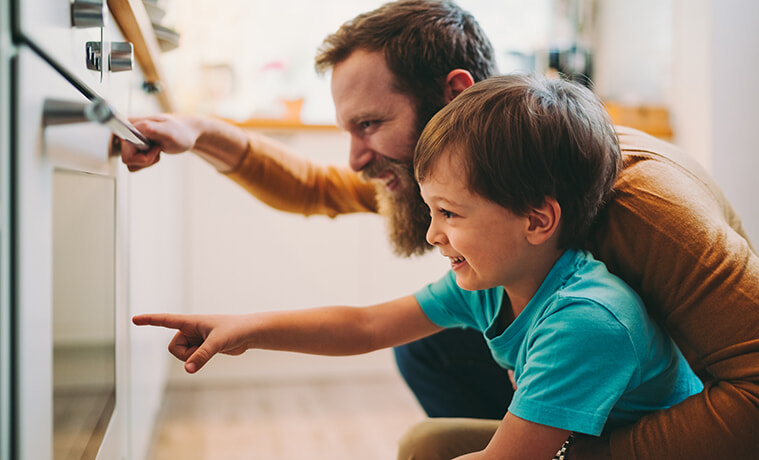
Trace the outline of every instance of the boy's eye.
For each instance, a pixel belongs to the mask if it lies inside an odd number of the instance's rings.
[[[447,210],[441,208],[440,210],[439,208],[439,212],[444,218],[448,219],[453,217],[454,215],[453,213]]]

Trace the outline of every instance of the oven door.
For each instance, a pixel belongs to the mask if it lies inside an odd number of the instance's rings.
[[[14,367],[12,394],[15,435],[12,447],[15,459],[126,459],[126,395],[118,389],[126,389],[126,313],[123,289],[123,235],[118,229],[124,227],[123,207],[117,200],[124,185],[118,176],[118,160],[108,156],[109,129],[94,122],[45,126],[44,103],[52,99],[87,103],[87,98],[29,48],[22,45],[12,63],[12,189],[13,260]]]

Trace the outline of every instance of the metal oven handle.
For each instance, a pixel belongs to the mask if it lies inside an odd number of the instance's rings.
[[[113,134],[137,146],[138,150],[147,151],[153,144],[142,134],[124,117],[120,114],[109,104],[101,98],[96,98],[88,102],[78,102],[48,98],[44,100],[43,115],[43,126],[88,122],[95,122],[107,126]]]

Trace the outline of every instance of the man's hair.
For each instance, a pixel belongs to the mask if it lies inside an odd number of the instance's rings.
[[[415,103],[420,131],[426,123],[445,103],[443,97],[446,74],[455,69],[463,69],[470,72],[475,81],[481,81],[496,73],[494,53],[491,43],[472,15],[462,9],[454,1],[403,0],[384,4],[375,10],[361,14],[344,24],[334,33],[326,37],[318,51],[315,63],[316,71],[322,74],[348,58],[356,50],[381,52],[395,78],[394,86],[399,93],[408,96]]]
[[[431,119],[417,144],[414,159],[416,178],[421,184],[433,170],[441,155],[460,155],[470,191],[490,200],[519,215],[525,215],[531,210],[544,204],[546,198],[556,199],[562,210],[558,243],[561,248],[580,247],[597,212],[610,193],[621,162],[621,155],[617,136],[602,102],[589,89],[568,81],[524,74],[514,74],[493,78],[477,83],[463,92]]]

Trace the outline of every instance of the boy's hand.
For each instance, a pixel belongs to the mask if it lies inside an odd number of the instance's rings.
[[[244,335],[239,316],[209,315],[148,314],[134,316],[132,320],[134,324],[140,326],[147,325],[164,327],[178,330],[171,341],[168,348],[172,355],[185,362],[185,370],[191,374],[196,372],[217,353],[222,353],[232,355],[239,355],[247,350],[247,345],[244,339]]]

